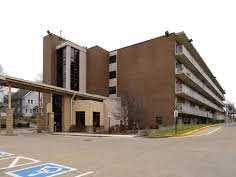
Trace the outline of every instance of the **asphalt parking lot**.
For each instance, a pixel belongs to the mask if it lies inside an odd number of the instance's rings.
[[[223,126],[217,130],[212,128],[204,132],[195,136],[178,138],[152,139],[137,137],[138,138],[110,137],[91,137],[65,136],[42,134],[32,134],[13,136],[0,136],[0,177],[16,176],[30,177],[48,177],[57,175],[67,177],[79,177],[83,176],[90,177],[141,177],[145,176],[150,177],[197,177],[201,176],[208,177],[234,177],[236,174],[236,125],[232,124],[228,126]]]

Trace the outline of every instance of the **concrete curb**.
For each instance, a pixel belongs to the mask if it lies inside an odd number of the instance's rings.
[[[52,135],[56,135],[67,136],[74,136],[89,137],[114,137],[129,138],[133,138],[137,136],[135,135],[122,135],[106,134],[97,134],[81,133],[52,133]]]

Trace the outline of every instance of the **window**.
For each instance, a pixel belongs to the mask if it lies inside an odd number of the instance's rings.
[[[31,100],[31,104],[33,104],[33,100]]]
[[[114,56],[110,56],[109,59],[109,64],[114,63],[116,63],[116,55],[112,55]]]
[[[80,51],[74,48],[71,48],[71,59],[70,57],[71,63],[71,77],[70,75],[71,83],[71,90],[79,91],[79,69]]]
[[[63,87],[63,79],[65,71],[64,72],[65,66],[62,66],[66,64],[65,62],[66,58],[66,49],[65,47],[57,50],[57,54],[55,55],[57,55],[56,64],[57,65],[56,68],[57,68],[56,75],[57,80],[56,81],[57,83],[55,84],[59,87]]]
[[[115,86],[113,87],[109,87],[109,94],[116,94],[116,87]]]
[[[29,105],[30,104],[30,100],[28,100]]]
[[[117,78],[116,77],[116,71],[113,71],[109,72],[109,79]]]
[[[25,112],[27,113],[28,110],[26,108]]]

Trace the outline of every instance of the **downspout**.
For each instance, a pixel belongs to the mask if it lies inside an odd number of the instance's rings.
[[[73,93],[73,95],[71,99],[71,116],[70,114],[71,118],[71,125],[73,124],[73,120],[72,122],[73,116],[73,112],[72,114],[73,108],[73,100],[75,96],[75,93]]]

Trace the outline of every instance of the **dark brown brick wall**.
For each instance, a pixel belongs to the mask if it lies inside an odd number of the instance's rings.
[[[56,85],[56,46],[64,42],[65,42],[65,40],[55,35],[51,34],[52,35],[48,35],[43,38],[43,82],[47,84]]]
[[[48,35],[43,38],[43,83],[44,83],[52,85],[56,85],[56,46],[66,41],[58,36],[51,34],[52,35]],[[43,93],[43,110],[45,118],[46,116],[46,110],[47,106],[46,106],[50,99],[50,95],[49,94]],[[48,128],[46,126],[47,124],[48,123],[44,122],[44,128]],[[43,120],[46,121],[46,119]]]
[[[87,51],[87,93],[96,94],[106,96],[108,96],[108,85],[109,79],[108,60],[109,52],[103,49],[98,46],[94,46],[96,47],[89,48]]]
[[[121,95],[127,94],[133,99],[136,105],[143,105],[141,110],[139,106],[139,109],[144,113],[142,113],[145,120],[145,125],[148,127],[155,127],[155,119],[156,115],[163,117],[163,124],[166,126],[173,125],[174,121],[173,114],[174,116],[175,88],[175,63],[174,52],[175,42],[174,38],[170,37],[160,37],[155,39],[151,40],[124,48],[118,50],[118,61],[117,59],[118,74],[117,78],[118,78],[117,84],[118,90],[118,96],[123,96]],[[139,116],[137,111],[136,115],[130,115],[133,116]]]

